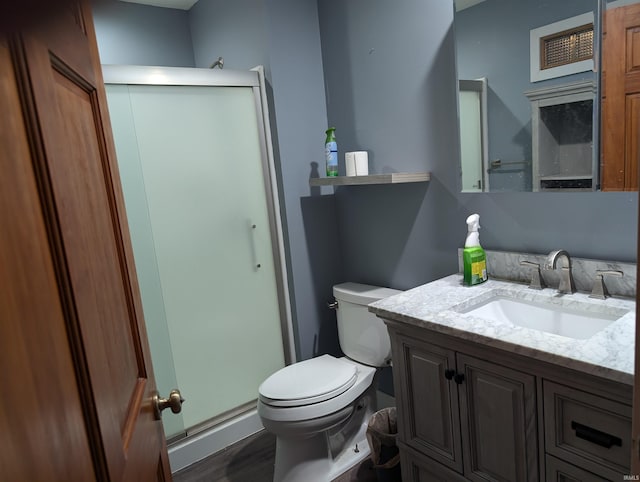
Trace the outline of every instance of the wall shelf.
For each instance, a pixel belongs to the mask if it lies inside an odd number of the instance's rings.
[[[362,176],[346,176],[330,177],[312,178],[309,180],[310,186],[335,186],[358,185],[385,184],[413,183],[418,182],[426,182],[430,180],[431,175],[428,171],[423,173],[397,173],[377,174]]]

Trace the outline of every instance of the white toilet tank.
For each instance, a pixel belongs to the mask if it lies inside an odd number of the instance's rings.
[[[388,365],[391,358],[390,340],[386,326],[382,320],[368,310],[367,305],[378,300],[397,294],[401,292],[393,289],[348,282],[333,286],[333,294],[338,303],[336,311],[338,332],[341,349],[348,358],[366,365],[380,367]]]

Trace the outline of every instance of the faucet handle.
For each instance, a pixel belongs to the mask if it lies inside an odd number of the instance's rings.
[[[623,277],[623,271],[613,270],[597,270],[591,294],[590,293],[589,297],[605,300],[609,295],[608,291],[604,282],[604,276],[608,276]]]
[[[528,266],[532,268],[531,273],[531,280],[529,288],[533,289],[540,290],[546,287],[546,285],[541,275],[540,264],[529,261],[523,260],[519,262],[521,266]]]

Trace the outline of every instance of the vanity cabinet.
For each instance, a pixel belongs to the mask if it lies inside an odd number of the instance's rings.
[[[403,481],[527,481],[582,482],[622,480],[630,469],[631,431],[631,386],[601,379],[565,368],[432,331],[385,320],[391,334],[395,391],[398,414],[398,443],[400,447]]]
[[[394,368],[400,376],[400,393],[396,392],[400,412],[399,421],[399,432],[401,440],[417,452],[425,455],[472,480],[482,481],[491,480],[538,481],[535,378],[531,375],[426,342],[399,335],[394,338],[393,349]]]

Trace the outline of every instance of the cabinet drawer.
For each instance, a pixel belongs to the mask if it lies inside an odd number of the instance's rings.
[[[603,479],[603,477],[591,473],[548,455],[546,457],[546,482],[613,482],[608,479]],[[614,480],[622,480],[622,474]]]
[[[544,417],[546,452],[600,475],[614,479],[621,473],[629,473],[631,446],[631,407],[611,400],[545,380],[543,384],[544,402]]]
[[[402,476],[402,482],[466,482],[468,479],[427,457],[401,445],[400,449]]]

